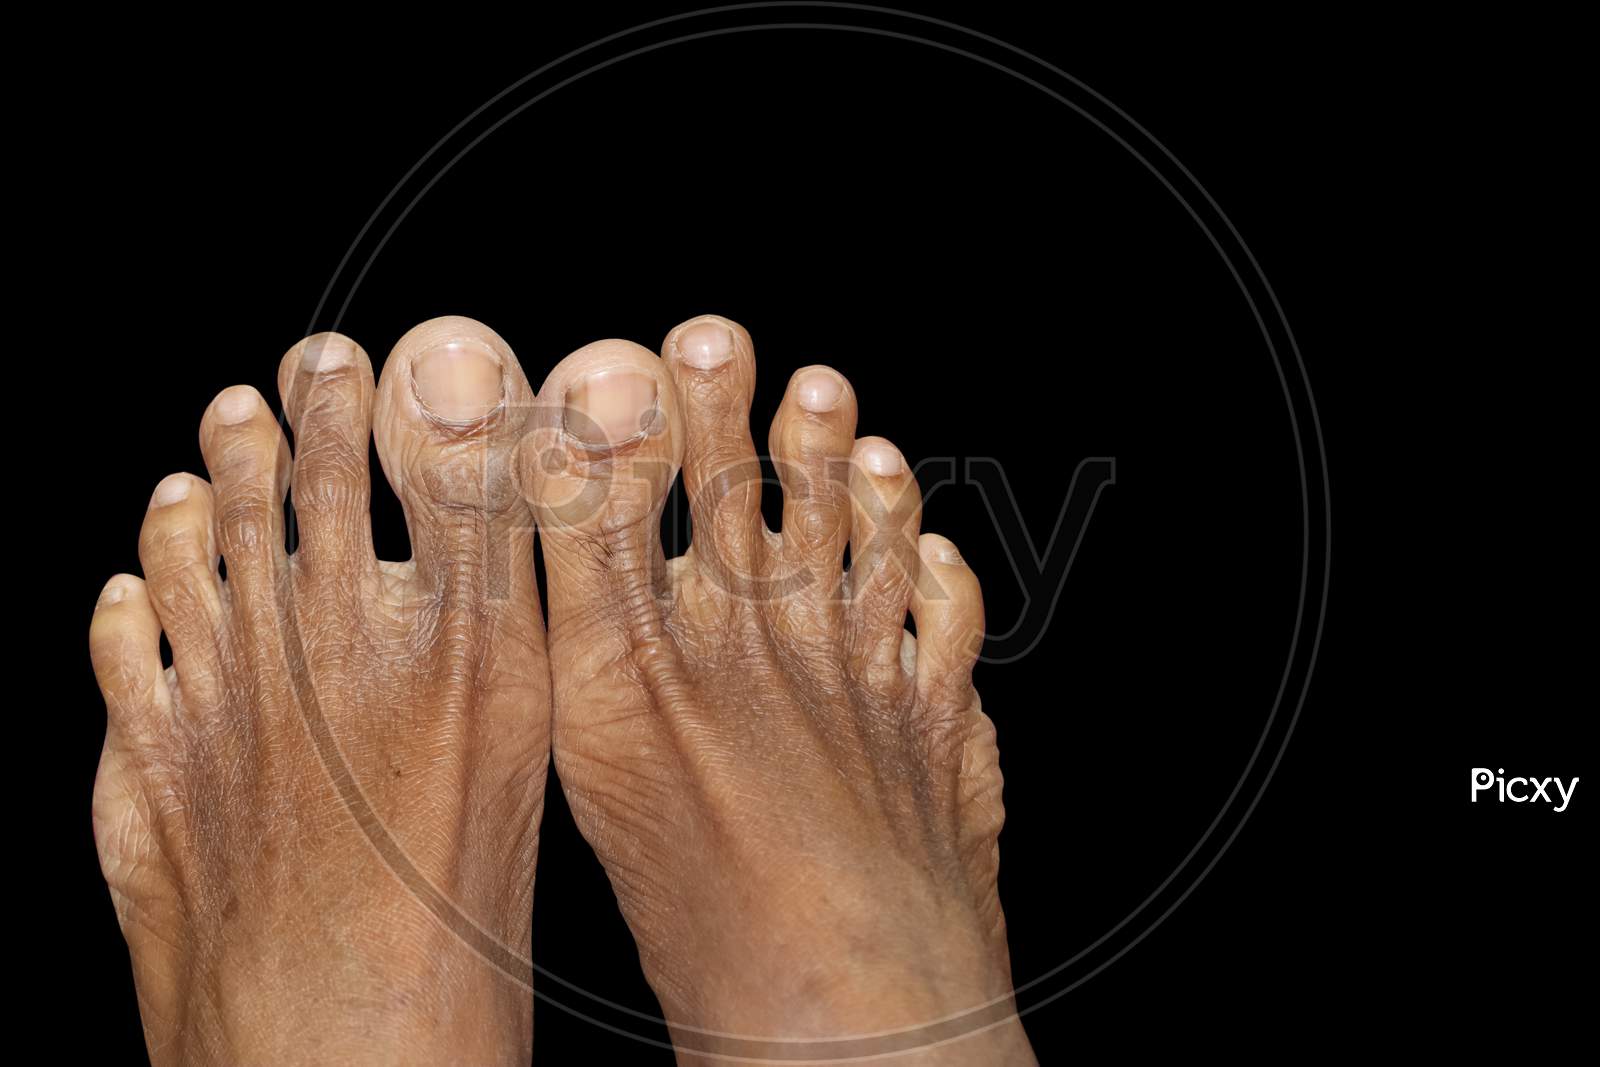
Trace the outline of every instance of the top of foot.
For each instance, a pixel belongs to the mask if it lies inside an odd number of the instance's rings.
[[[735,1057],[824,1058],[906,1049],[955,1062],[1031,1060],[1011,1009],[1009,969],[996,883],[1001,784],[993,732],[970,681],[984,626],[977,580],[948,539],[918,533],[922,500],[906,457],[882,437],[856,438],[857,397],[843,375],[819,365],[794,372],[767,442],[785,497],[781,533],[767,531],[760,516],[761,468],[748,425],[756,368],[751,338],[737,323],[707,315],[672,330],[659,356],[627,341],[600,341],[571,354],[543,382],[540,403],[564,413],[524,439],[519,466],[546,546],[556,765],[578,823],[607,869],[680,1049]],[[681,467],[691,511],[694,543],[682,558],[665,561],[658,529],[667,490]]]
[[[267,401],[247,385],[224,390],[201,419],[200,440],[211,480],[175,473],[155,487],[139,543],[144,580],[124,574],[109,581],[93,616],[90,647],[108,709],[108,734],[94,793],[95,837],[131,954],[151,1056],[156,1063],[526,1062],[532,1027],[526,976],[533,874],[548,748],[548,673],[533,574],[531,520],[509,471],[517,419],[533,395],[505,342],[471,319],[439,319],[419,326],[398,343],[376,388],[367,354],[341,335],[312,336],[283,357],[278,386],[296,444],[292,452]],[[404,506],[415,557],[405,564],[376,561],[369,527],[368,433]],[[286,554],[284,498],[291,484],[299,545]],[[173,665],[163,670],[158,641],[166,634]]]

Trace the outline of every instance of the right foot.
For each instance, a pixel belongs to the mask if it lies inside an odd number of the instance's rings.
[[[882,438],[855,439],[854,391],[837,372],[814,366],[794,375],[769,439],[786,498],[781,536],[765,530],[759,510],[761,475],[748,424],[755,369],[750,336],[728,320],[703,316],[672,332],[660,357],[626,341],[596,342],[554,368],[539,397],[564,406],[564,428],[548,427],[526,440],[519,467],[539,520],[549,592],[555,763],[578,824],[608,872],[682,1056],[703,1052],[743,1059],[829,1059],[901,1050],[922,1062],[1033,1062],[1012,1005],[1008,955],[996,885],[1001,783],[993,732],[969,680],[984,626],[977,579],[947,539],[918,533],[921,496],[902,455]],[[687,555],[666,563],[658,535],[664,498],[682,464],[695,536]],[[904,629],[908,607],[918,627],[915,639]]]

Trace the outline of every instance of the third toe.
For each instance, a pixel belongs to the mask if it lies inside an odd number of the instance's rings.
[[[850,539],[851,561],[848,579],[851,659],[858,672],[875,677],[880,673],[899,674],[901,638],[919,565],[917,542],[921,515],[921,497],[917,482],[902,453],[884,438],[870,437],[855,442],[850,471],[851,532]]]
[[[836,605],[841,589],[843,554],[851,533],[850,462],[856,423],[856,403],[853,391],[843,375],[823,365],[803,368],[793,376],[769,435],[769,448],[783,489],[782,554],[797,583],[805,584],[813,603]]]
[[[217,396],[201,420],[200,440],[214,493],[215,529],[218,548],[227,568],[231,603],[248,613],[270,606],[276,581],[285,560],[283,504],[289,477],[290,453],[277,420],[258,391],[248,386],[233,386]]]

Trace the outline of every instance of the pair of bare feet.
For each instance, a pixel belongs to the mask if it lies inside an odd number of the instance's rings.
[[[278,380],[294,454],[266,400],[245,385],[223,391],[202,417],[199,437],[212,482],[178,473],[156,486],[140,539],[144,577],[114,576],[94,611],[90,649],[108,708],[108,732],[93,799],[96,844],[131,953],[149,1047],[156,1063],[526,1063],[532,1051],[532,1003],[525,985],[538,831],[551,752],[579,827],[604,864],[682,1058],[819,1059],[899,1051],[916,1062],[1032,1062],[1011,1005],[1008,955],[996,884],[1001,785],[993,732],[969,680],[983,626],[977,581],[948,540],[918,533],[920,497],[906,461],[887,440],[855,437],[856,397],[842,375],[820,366],[795,373],[769,435],[785,498],[781,535],[762,524],[760,468],[748,426],[756,363],[746,331],[709,315],[674,329],[659,356],[626,341],[598,341],[562,360],[535,395],[508,346],[486,326],[460,317],[430,320],[399,341],[376,384],[367,354],[338,334],[312,336],[284,356]],[[407,514],[414,560],[378,562],[369,531],[368,433]],[[658,539],[664,499],[681,466],[690,501],[694,547],[668,562]],[[534,527],[542,539],[550,605],[547,633],[535,588]],[[286,554],[284,499],[291,486],[299,545]]]

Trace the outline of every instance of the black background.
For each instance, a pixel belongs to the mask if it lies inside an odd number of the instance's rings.
[[[81,635],[104,577],[137,567],[136,534],[150,489],[171,470],[203,471],[195,438],[200,412],[220,388],[246,381],[272,397],[278,356],[307,331],[338,327],[380,358],[411,324],[442,313],[477,317],[509,339],[535,386],[566,352],[604,335],[656,346],[677,321],[713,310],[749,327],[762,369],[754,415],[758,442],[792,369],[825,361],[850,377],[861,399],[860,432],[886,435],[915,461],[990,456],[1003,467],[1032,537],[1043,545],[1082,458],[1117,457],[1055,611],[1026,657],[980,667],[978,684],[1000,733],[1009,821],[1002,842],[1002,884],[1019,984],[1046,972],[1122,920],[1180,862],[1234,786],[1273,703],[1295,613],[1302,517],[1284,395],[1246,304],[1192,220],[1123,149],[1058,105],[989,68],[906,42],[813,29],[746,34],[670,47],[587,76],[490,134],[417,202],[352,290],[372,239],[324,300],[349,245],[395,183],[462,118],[522,75],[586,42],[680,7],[545,14],[518,26],[462,20],[400,30],[304,25],[222,32],[144,23],[72,55],[73,104],[45,112],[33,160],[50,186],[36,280],[63,309],[38,313],[34,373],[70,404],[42,412],[35,443],[63,441],[48,544],[44,780],[47,963],[92,1025],[59,1038],[117,1063],[143,1056],[127,957],[97,868],[87,810],[104,720]],[[1575,935],[1586,788],[1567,811],[1467,803],[1470,767],[1566,778],[1588,770],[1572,736],[1581,703],[1562,683],[1588,649],[1548,601],[1583,603],[1589,562],[1579,511],[1593,478],[1576,479],[1578,347],[1561,329],[1580,288],[1551,252],[1578,240],[1564,87],[1549,36],[1445,43],[1434,31],[1390,25],[1104,24],[991,5],[919,7],[1036,52],[1116,102],[1173,151],[1229,214],[1272,282],[1300,341],[1325,428],[1333,506],[1333,590],[1314,683],[1281,766],[1248,825],[1195,893],[1129,955],[1025,1021],[1044,1063],[1110,1044],[1123,1053],[1430,1044],[1455,1033],[1537,1047],[1574,1023],[1581,988],[1558,973],[1589,951]],[[641,1012],[655,1008],[603,875],[552,788],[540,859],[534,949],[539,966]],[[923,525],[953,537],[983,577],[992,631],[1027,626],[1024,589],[974,486],[956,483],[930,495]],[[668,1053],[599,1030],[540,1000],[536,1028],[540,1058],[667,1062]],[[399,505],[380,491],[374,516],[380,556],[408,556]],[[540,992],[589,1008],[547,980]]]

